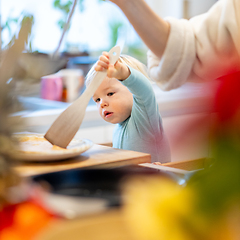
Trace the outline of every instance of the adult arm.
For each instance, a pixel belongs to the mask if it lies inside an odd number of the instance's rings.
[[[167,19],[171,26],[171,30],[166,48],[162,58],[157,57],[152,51],[148,51],[148,64],[150,75],[163,90],[170,90],[179,87],[187,81],[206,81],[213,80],[225,75],[235,72],[240,71],[240,0],[219,0],[207,13],[194,17],[188,21],[183,19],[180,20],[171,18]]]
[[[170,26],[168,22],[164,20],[155,13],[144,0],[109,0],[114,3],[121,9],[128,19],[138,34],[148,47],[156,56],[161,57],[165,49],[168,39],[170,28]]]
[[[190,20],[178,19],[162,19],[157,17],[143,0],[110,0],[120,7],[140,36],[149,48],[148,59],[148,65],[151,78],[164,90],[169,90],[180,86],[187,81],[201,81],[212,80],[224,75],[240,70],[240,0],[220,0],[206,13],[195,17]],[[166,24],[165,20],[169,23],[171,27]]]

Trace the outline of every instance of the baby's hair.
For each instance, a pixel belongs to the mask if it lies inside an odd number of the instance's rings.
[[[118,60],[118,61],[127,65],[137,70],[147,77],[150,81],[150,78],[147,71],[147,67],[142,63],[135,58],[132,57],[128,55],[121,55]],[[86,87],[88,87],[91,81],[95,75],[96,74],[95,67],[97,63],[95,63],[91,68],[86,76],[85,81]]]

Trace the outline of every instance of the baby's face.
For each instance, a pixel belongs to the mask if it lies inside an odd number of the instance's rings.
[[[131,115],[131,113],[133,102],[133,98],[132,94],[121,82],[114,78],[110,78],[106,77],[101,84],[93,96],[93,100],[96,102],[99,112],[100,116],[106,121],[114,124],[123,122],[125,120]]]

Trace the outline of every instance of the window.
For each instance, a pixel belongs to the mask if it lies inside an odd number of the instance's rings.
[[[116,37],[117,28],[119,29],[118,34],[125,42],[125,46],[131,47],[146,48],[125,16],[118,7],[110,2],[104,2],[97,0],[83,0],[84,11],[80,12],[79,1],[72,18],[70,28],[65,37],[60,49],[60,51],[67,51],[71,52],[78,51],[82,52],[84,51],[91,52],[107,50],[111,48]],[[31,42],[32,50],[47,53],[51,53],[55,51],[59,42],[62,32],[57,23],[60,19],[63,19],[63,15],[61,11],[53,6],[54,0],[20,0],[2,0],[1,4],[2,26],[8,23],[10,28],[5,27],[2,32],[2,38],[3,46],[8,43],[12,36],[16,31],[17,24],[11,20],[20,18],[21,15],[25,13],[32,14],[34,17],[34,23],[31,38]],[[63,3],[68,1],[61,0]]]

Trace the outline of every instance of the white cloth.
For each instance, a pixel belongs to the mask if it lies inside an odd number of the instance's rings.
[[[169,18],[165,19],[170,23],[171,28],[167,46],[161,59],[159,58],[150,51],[148,51],[148,67],[151,78],[164,90],[170,90],[179,87],[187,81],[204,81],[213,80],[221,76],[238,71],[240,71],[240,0],[219,0],[207,13],[194,17],[190,20]]]

